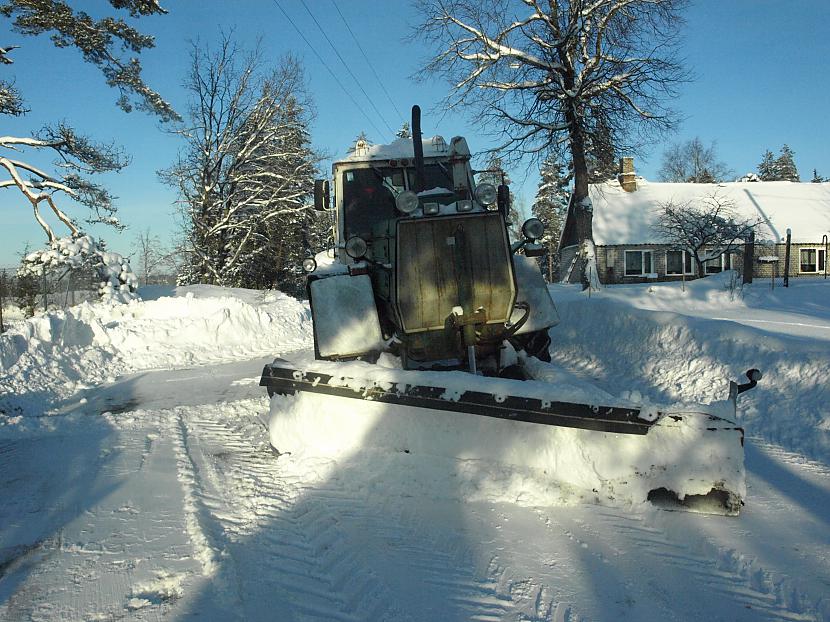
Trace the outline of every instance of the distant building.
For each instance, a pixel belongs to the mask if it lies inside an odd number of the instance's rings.
[[[743,181],[707,184],[650,182],[634,174],[633,158],[623,158],[618,180],[591,185],[589,192],[593,207],[593,233],[598,277],[604,283],[627,283],[700,278],[690,254],[659,239],[653,228],[661,205],[671,201],[677,205],[714,195],[732,202],[731,208],[742,218],[761,221],[757,228],[753,262],[753,276],[760,277],[785,274],[785,232],[790,228],[792,235],[789,275],[795,277],[824,275],[828,250],[823,236],[830,235],[830,183],[804,183]],[[703,266],[706,274],[743,266],[743,247],[738,251],[708,262]],[[578,246],[571,244],[560,248],[561,279],[573,261]]]

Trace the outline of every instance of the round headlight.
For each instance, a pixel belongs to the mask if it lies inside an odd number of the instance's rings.
[[[345,251],[351,258],[356,259],[362,258],[366,255],[368,248],[366,241],[358,236],[353,236],[347,240],[345,247]]]
[[[537,218],[530,218],[523,223],[522,228],[522,232],[525,237],[531,240],[538,240],[544,235],[544,224]]]
[[[496,201],[497,195],[496,189],[492,184],[484,183],[476,186],[475,195],[476,199],[480,204],[487,205],[491,205]]]
[[[316,260],[310,257],[303,260],[302,265],[303,270],[308,273],[312,273],[316,270],[317,266]]]
[[[397,195],[395,199],[396,206],[398,210],[406,214],[412,213],[419,205],[419,201],[417,195],[411,191],[405,191]]]

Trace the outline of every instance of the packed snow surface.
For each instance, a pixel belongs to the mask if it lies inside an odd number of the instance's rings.
[[[550,482],[508,461],[494,460],[481,448],[500,439],[474,424],[461,429],[433,411],[375,413],[367,402],[339,400],[324,406],[332,427],[366,442],[346,438],[327,451],[309,445],[281,455],[271,448],[269,401],[258,384],[261,367],[276,356],[308,360],[312,333],[307,305],[279,294],[201,287],[141,292],[146,300],[121,306],[93,304],[17,323],[0,341],[0,620],[546,620],[830,620],[830,415],[826,371],[830,366],[830,286],[822,280],[792,279],[788,289],[762,282],[739,289],[727,274],[690,283],[614,287],[588,293],[564,285],[550,288],[563,321],[551,331],[553,363],[547,368],[546,384],[592,403],[611,399],[638,405],[704,404],[723,399],[728,381],[757,366],[765,373],[757,388],[739,397],[738,420],[746,429],[747,504],[738,518],[661,511],[644,504],[619,504]],[[453,458],[370,442],[383,415],[401,418],[423,445],[465,446],[470,454]],[[301,398],[274,397],[289,416],[302,414]],[[303,434],[321,444],[338,439],[329,431]],[[395,375],[395,360],[385,356],[377,373]],[[607,466],[624,450],[607,440]],[[499,446],[522,453],[505,433]],[[340,414],[355,427],[345,430]]]

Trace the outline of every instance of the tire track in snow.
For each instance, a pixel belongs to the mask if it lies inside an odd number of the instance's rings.
[[[484,547],[467,542],[462,523],[442,527],[441,517],[426,512],[416,500],[387,495],[382,487],[365,486],[347,471],[334,480],[309,476],[307,467],[278,460],[267,441],[267,431],[255,417],[262,404],[252,401],[230,405],[223,411],[208,406],[181,418],[187,429],[190,451],[203,477],[198,492],[212,517],[221,527],[225,545],[234,559],[243,603],[250,618],[260,613],[252,603],[290,603],[296,617],[312,619],[363,620],[407,620],[430,619],[496,621],[570,619],[569,612],[551,602],[548,589],[527,578],[517,580],[514,573]],[[246,567],[258,568],[257,577],[247,575]]]
[[[401,619],[393,607],[394,599],[382,590],[380,581],[360,563],[359,553],[340,532],[336,515],[305,495],[302,486],[284,477],[273,453],[255,445],[236,430],[218,420],[205,418],[183,415],[180,419],[188,455],[200,477],[194,484],[193,492],[207,511],[218,535],[215,548],[227,551],[233,559],[236,571],[237,592],[247,619],[257,619],[279,610],[285,619],[356,621],[360,620]]]
[[[176,408],[174,417],[170,419],[170,434],[173,442],[177,465],[177,476],[182,486],[185,524],[189,539],[194,550],[194,556],[201,565],[202,575],[210,580],[216,587],[217,595],[226,609],[234,610],[232,583],[227,576],[234,571],[222,562],[222,536],[211,519],[204,494],[200,494],[203,483],[203,468],[193,450],[192,441],[187,427],[184,422],[183,410]]]
[[[750,567],[744,555],[738,551],[719,546],[684,529],[679,521],[675,527],[673,513],[645,515],[627,514],[608,508],[600,508],[587,519],[575,519],[565,532],[602,563],[624,568],[623,575],[637,577],[637,581],[629,584],[633,598],[648,599],[664,608],[666,617],[685,606],[689,615],[700,615],[713,620],[721,619],[726,611],[730,620],[788,620],[799,621],[824,619],[794,591],[788,580],[772,582],[766,573]],[[700,516],[696,520],[731,520],[735,519]]]
[[[343,510],[354,514],[349,518],[353,525],[372,535],[366,542],[366,559],[371,563],[382,564],[388,568],[399,568],[402,579],[386,576],[387,585],[393,586],[396,596],[412,614],[415,619],[448,619],[490,621],[513,619],[514,606],[510,594],[502,589],[499,580],[501,569],[493,564],[487,564],[484,572],[478,572],[482,564],[477,562],[475,552],[462,534],[456,533],[446,521],[409,507],[383,495],[383,491],[373,495],[348,493],[329,489],[317,489],[314,495]],[[418,598],[419,594],[429,594],[430,604]],[[371,513],[367,508],[375,508]]]

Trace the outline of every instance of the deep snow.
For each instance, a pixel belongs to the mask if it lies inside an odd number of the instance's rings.
[[[639,404],[722,399],[726,381],[757,365],[766,373],[759,387],[742,397],[741,421],[747,429],[748,504],[738,519],[589,504],[573,497],[547,498],[544,504],[514,503],[482,495],[469,464],[426,460],[404,453],[353,452],[331,457],[274,454],[268,444],[268,401],[257,382],[262,365],[272,356],[310,348],[308,307],[282,295],[202,287],[153,292],[154,299],[121,307],[86,305],[15,326],[0,342],[0,620],[228,619],[333,620],[830,620],[830,419],[825,374],[830,362],[830,287],[822,280],[793,280],[787,290],[760,281],[742,292],[730,290],[728,274],[691,283],[609,288],[588,294],[569,287],[552,287],[563,322],[552,331],[556,382],[582,387],[589,383],[608,393]],[[508,469],[501,474],[506,491],[522,474]],[[361,408],[339,405],[358,417]]]

